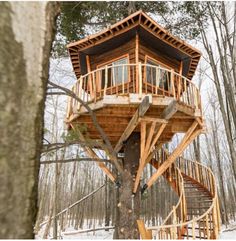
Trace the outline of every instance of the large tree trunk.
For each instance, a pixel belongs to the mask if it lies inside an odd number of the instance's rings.
[[[37,210],[37,185],[39,165],[40,152],[43,130],[43,115],[46,86],[48,75],[49,59],[55,21],[58,5],[54,3],[38,2],[1,2],[0,5],[1,12],[0,17],[0,115],[0,128],[1,132],[0,145],[0,219],[1,226],[0,231],[0,238],[8,239],[21,238],[34,238],[33,229],[35,223]]]
[[[124,155],[125,153],[124,162],[124,172],[121,176],[121,186],[119,189],[118,217],[116,225],[117,231],[116,229],[116,234],[115,238],[122,239],[139,239],[139,234],[136,221],[139,219],[140,211],[140,192],[138,187],[137,193],[134,196],[132,192],[135,178],[138,168],[139,164],[140,152],[140,133],[133,133],[127,141],[124,148]]]

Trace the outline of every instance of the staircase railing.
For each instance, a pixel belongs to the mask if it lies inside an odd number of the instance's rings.
[[[161,225],[161,226],[171,224],[176,224],[181,222],[186,221],[186,215],[187,213],[185,196],[184,183],[183,177],[182,177],[180,169],[173,164],[172,169],[175,172],[171,174],[174,179],[173,181],[175,186],[174,188],[177,193],[179,197],[179,199],[176,205],[173,206],[171,211],[170,212],[164,220]],[[174,234],[172,238],[177,239],[177,237],[180,237],[182,231],[178,226],[177,228],[173,227],[173,229],[170,229],[170,234]],[[177,236],[174,235],[176,234]]]
[[[180,239],[184,236],[188,239],[190,238],[195,239],[197,236],[204,239],[217,239],[220,229],[220,223],[219,204],[217,194],[217,190],[214,175],[210,169],[200,163],[191,161],[180,157],[176,162],[176,166],[181,172],[181,176],[186,175],[194,181],[200,184],[205,191],[207,191],[212,198],[212,201],[210,206],[202,215],[195,217],[191,220],[187,221],[183,219],[172,219],[170,225],[164,220],[165,225],[148,227],[145,229],[148,233],[152,232],[152,237],[158,239],[175,239],[180,238]],[[167,218],[173,217],[175,216],[174,208],[170,213]]]
[[[107,95],[119,95],[138,94],[141,99],[143,94],[151,94],[154,96],[163,96],[172,97],[191,107],[201,110],[201,103],[199,91],[193,82],[185,77],[177,73],[172,70],[161,67],[148,64],[144,64],[140,63],[116,65],[107,65],[81,76],[76,82],[72,89],[75,94],[86,103],[95,103],[100,99]],[[80,103],[74,99],[70,97],[68,101],[67,112],[67,119],[73,113],[80,109]]]

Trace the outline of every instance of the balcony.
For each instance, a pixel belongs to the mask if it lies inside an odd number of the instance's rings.
[[[130,94],[136,94],[140,99],[147,94],[152,95],[152,98],[163,98],[167,97],[172,98],[182,104],[201,112],[201,100],[198,88],[195,85],[192,81],[181,75],[169,69],[139,62],[134,64],[106,65],[105,67],[94,70],[80,77],[73,87],[72,90],[80,99],[89,104],[92,103],[96,103],[101,100],[106,96],[110,95],[117,96],[130,96]],[[81,104],[77,101],[75,99],[69,98],[67,110],[67,118],[68,120],[73,113],[80,113]]]

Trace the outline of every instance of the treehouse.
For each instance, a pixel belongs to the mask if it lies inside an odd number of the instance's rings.
[[[204,129],[200,94],[198,89],[192,80],[201,56],[198,50],[168,32],[142,11],[138,11],[101,32],[92,35],[68,45],[69,54],[77,80],[71,91],[80,99],[69,98],[67,110],[66,122],[69,129],[78,127],[79,134],[82,141],[87,139],[96,141],[102,145],[98,148],[105,150],[110,158],[116,164],[118,171],[122,171],[118,159],[118,153],[122,153],[126,142],[132,133],[140,133],[140,157],[133,187],[133,193],[137,192],[143,170],[148,163],[155,167],[156,171],[143,187],[142,191],[152,186],[155,181],[159,176],[164,175],[181,197],[178,214],[172,210],[170,217],[175,216],[175,227],[172,231],[168,226],[163,235],[159,234],[158,238],[183,238],[188,230],[188,226],[192,226],[192,237],[195,237],[195,228],[201,224],[197,224],[196,218],[205,212],[199,205],[198,216],[187,214],[187,202],[183,193],[185,182],[192,187],[193,192],[204,189],[207,198],[211,200],[210,204],[214,203],[214,207],[206,206],[213,209],[204,218],[208,219],[204,228],[205,238],[215,238],[218,234],[219,226],[218,205],[214,183],[214,178],[209,170],[187,161],[180,161],[180,157],[185,149]],[[163,146],[171,141],[175,133],[183,133],[183,138],[173,152],[163,155]],[[116,177],[107,167],[104,163],[97,162],[112,181],[116,182]],[[96,116],[96,121],[104,131],[107,140],[105,142],[103,136],[95,124],[89,109],[93,111]],[[98,159],[96,152],[91,147],[85,147],[88,155]],[[147,238],[150,232],[141,226],[144,224],[139,222],[140,230],[146,230],[141,233],[142,237]],[[178,226],[177,222],[192,222],[189,220],[196,220],[191,225],[187,224]],[[103,149],[104,141],[109,147]],[[217,230],[213,229],[213,221],[215,226]],[[166,229],[162,227],[162,231]]]

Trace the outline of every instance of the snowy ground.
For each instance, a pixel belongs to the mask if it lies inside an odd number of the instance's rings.
[[[223,225],[222,228],[222,229],[219,239],[231,239],[236,240],[236,222],[233,223],[231,223],[226,229]]]
[[[113,235],[113,230],[105,231],[106,230],[101,230],[99,231],[86,233],[76,234],[63,234],[63,239],[90,239],[88,240],[95,239],[103,240],[106,239],[112,239]],[[67,229],[66,232],[67,232],[73,231],[73,228],[69,228],[71,229]]]
[[[101,230],[93,232],[83,233],[77,233],[77,231],[83,231],[81,230],[75,230],[74,228],[70,227],[65,230],[65,232],[61,233],[61,239],[77,239],[81,240],[85,239],[90,240],[94,239],[99,240],[109,239],[111,240],[113,236],[113,230],[105,231],[106,230]],[[224,240],[228,240],[228,239],[232,240],[236,240],[236,222],[234,222],[232,223],[226,227],[224,226],[221,227],[221,232],[219,238],[219,239]],[[36,239],[42,239],[42,232],[43,234],[42,229],[37,236],[36,234]],[[52,230],[50,230],[50,237],[47,238],[51,239],[52,237],[51,238],[52,233]]]

